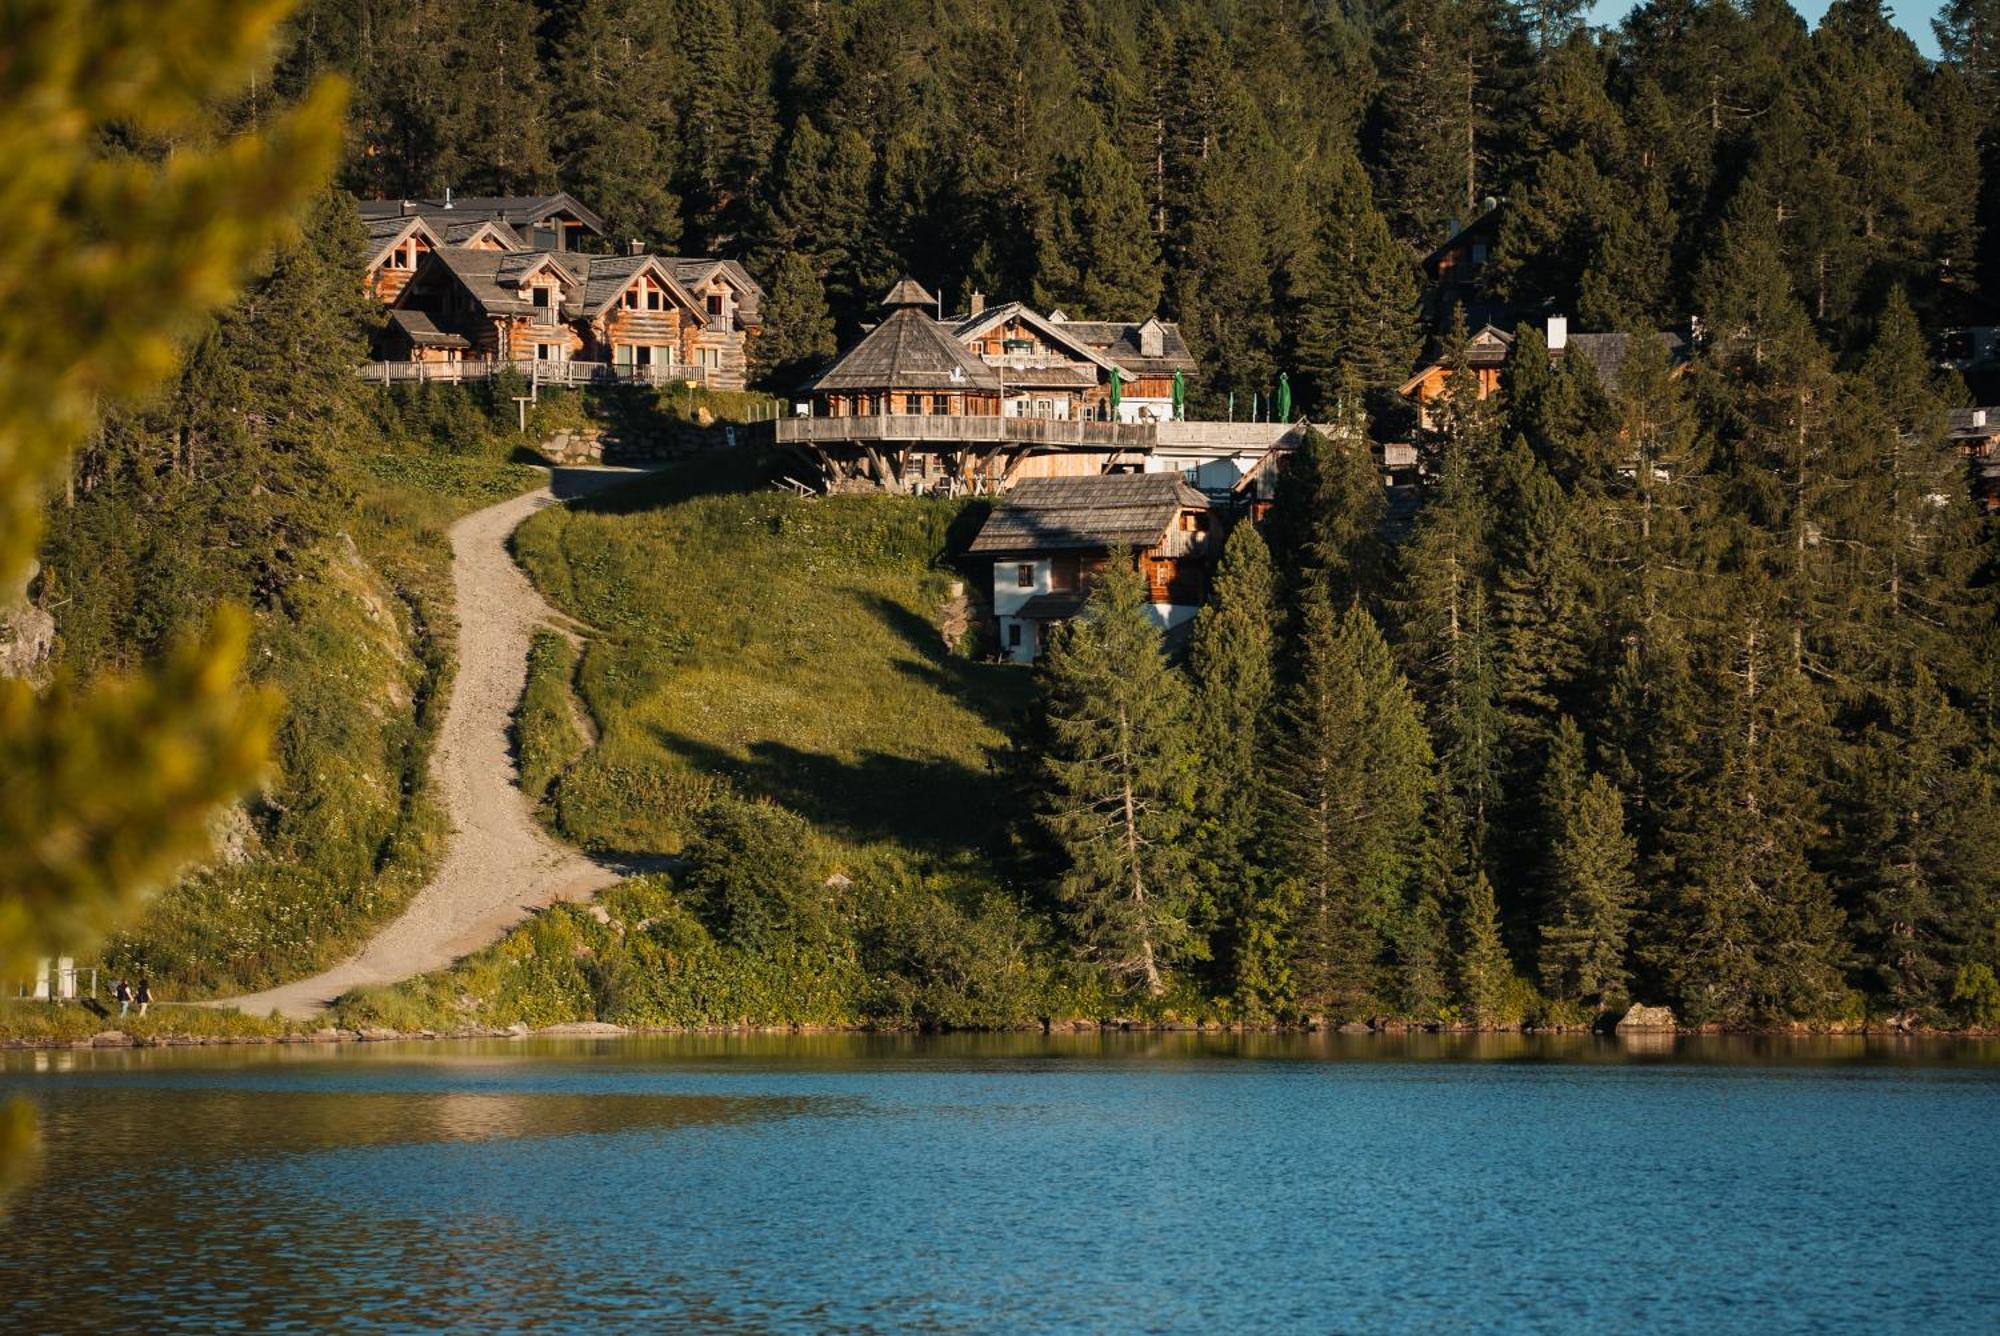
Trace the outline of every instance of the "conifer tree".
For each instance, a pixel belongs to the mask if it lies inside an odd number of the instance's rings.
[[[1508,999],[1513,979],[1512,968],[1501,938],[1497,905],[1491,884],[1483,870],[1473,874],[1458,907],[1456,965],[1457,996],[1464,1015],[1474,1026],[1489,1027],[1504,1025],[1519,1018],[1509,1015]]]
[[[1063,158],[1057,165],[1048,209],[1038,236],[1034,300],[1045,308],[1060,308],[1073,318],[1139,320],[1157,312],[1163,295],[1158,247],[1145,222],[1146,206],[1139,179],[1127,158],[1107,137],[1099,136],[1080,152]]]
[[[1244,521],[1231,531],[1218,565],[1210,598],[1196,618],[1188,657],[1193,686],[1192,724],[1202,762],[1197,793],[1201,841],[1200,874],[1217,904],[1223,948],[1214,953],[1221,971],[1253,1010],[1267,1010],[1282,998],[1276,980],[1283,963],[1270,958],[1287,925],[1262,880],[1258,856],[1265,810],[1263,757],[1272,700],[1276,625],[1276,578],[1264,540],[1254,525]]]
[[[1551,910],[1541,929],[1540,971],[1544,990],[1554,997],[1582,1000],[1607,1008],[1625,997],[1628,980],[1626,958],[1636,893],[1634,877],[1635,850],[1625,830],[1622,806],[1617,790],[1602,774],[1593,774],[1576,799],[1555,846]]]
[[[778,260],[762,310],[763,328],[752,345],[761,380],[782,393],[805,381],[815,368],[837,352],[834,324],[821,278],[809,256],[790,250]]]
[[[1385,929],[1402,906],[1421,845],[1424,800],[1430,786],[1431,756],[1418,709],[1371,617],[1356,606],[1337,622],[1323,589],[1312,585],[1304,592],[1289,684],[1281,694],[1270,764],[1273,851],[1279,873],[1291,883],[1298,902],[1293,978],[1299,1007],[1309,1015],[1362,1015],[1382,996],[1379,969]]]
[[[1314,428],[1279,477],[1274,503],[1272,542],[1281,566],[1301,583],[1319,581],[1336,607],[1374,595],[1379,588],[1384,554],[1380,527],[1387,500],[1368,443],[1356,425],[1335,436]]]
[[[1294,261],[1289,295],[1292,350],[1304,402],[1317,405],[1321,418],[1332,417],[1344,379],[1349,373],[1376,404],[1402,380],[1417,349],[1415,276],[1408,251],[1397,242],[1375,204],[1368,179],[1358,159],[1348,154],[1333,162],[1323,192],[1324,206],[1315,235]]]
[[[561,186],[604,217],[612,241],[635,238],[670,251],[681,233],[680,205],[671,188],[676,138],[672,98],[684,74],[666,7],[643,0],[579,0],[563,14],[561,26],[549,36],[549,86],[553,154]]]
[[[1164,662],[1159,631],[1145,611],[1142,586],[1135,569],[1114,560],[1093,589],[1085,614],[1060,631],[1044,661],[1044,711],[1048,745],[1041,762],[1047,793],[1041,818],[1067,863],[1058,887],[1077,941],[1113,980],[1161,994],[1171,964],[1199,947],[1189,941],[1188,918],[1194,894],[1184,837],[1191,823],[1196,763],[1188,722],[1188,695],[1183,679]]]

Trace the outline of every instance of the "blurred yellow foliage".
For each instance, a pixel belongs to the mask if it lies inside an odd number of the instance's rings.
[[[268,64],[287,0],[0,0],[0,316],[0,594],[16,588],[36,545],[44,490],[88,432],[101,405],[142,395],[173,370],[184,338],[233,295],[246,270],[291,227],[294,210],[327,179],[339,146],[345,91],[330,82],[246,135],[217,139],[215,114]],[[146,889],[204,850],[206,815],[254,781],[264,762],[274,702],[238,687],[248,624],[242,614],[222,613],[205,639],[182,646],[157,672],[81,683],[61,678],[41,693],[20,682],[0,683],[0,978],[15,978],[36,955],[82,951]],[[32,1120],[18,1107],[0,1110],[0,1191],[20,1178],[32,1149]]]

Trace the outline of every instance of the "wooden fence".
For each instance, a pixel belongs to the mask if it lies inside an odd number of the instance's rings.
[[[527,360],[508,362],[482,359],[452,362],[371,362],[357,368],[361,378],[376,385],[482,382],[508,368],[520,374],[531,386],[566,387],[621,384],[659,386],[679,384],[707,385],[708,368],[686,365],[634,365],[574,360],[555,361]]]

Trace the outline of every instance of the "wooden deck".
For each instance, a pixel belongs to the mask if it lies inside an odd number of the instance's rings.
[[[1305,428],[1297,424],[1204,422],[1123,423],[1003,416],[886,415],[779,419],[774,425],[776,444],[805,446],[864,445],[977,447],[982,445],[1043,446],[1116,451],[1226,453],[1234,451],[1261,452],[1302,439]]]
[[[403,383],[465,383],[489,380],[503,368],[510,368],[534,385],[557,387],[618,384],[661,386],[679,384],[706,385],[709,372],[703,367],[677,364],[670,366],[641,366],[576,360],[554,361],[526,360],[512,362],[468,360],[456,362],[370,362],[357,369],[365,381],[384,386]]]

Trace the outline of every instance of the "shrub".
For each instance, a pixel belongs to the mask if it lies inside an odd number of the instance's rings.
[[[833,924],[826,888],[816,880],[809,824],[776,804],[725,797],[710,804],[699,817],[695,836],[685,851],[687,866],[681,880],[682,895],[720,939],[732,946],[765,951],[782,942],[809,944],[825,941]]]

